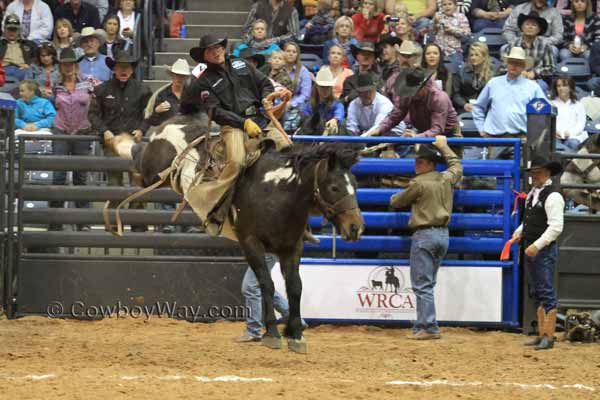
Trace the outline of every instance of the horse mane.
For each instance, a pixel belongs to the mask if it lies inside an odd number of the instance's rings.
[[[278,154],[286,160],[290,161],[294,169],[297,173],[301,172],[307,165],[312,164],[321,160],[334,158],[344,169],[349,169],[358,161],[359,153],[363,146],[350,143],[334,142],[328,142],[315,145],[309,145],[302,143],[297,143],[281,150]]]

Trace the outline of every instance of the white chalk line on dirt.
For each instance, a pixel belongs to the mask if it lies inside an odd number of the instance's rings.
[[[37,375],[31,374],[30,375],[20,376],[6,376],[0,377],[4,379],[17,380],[33,380],[35,381],[44,380],[56,378],[56,375],[52,374]]]
[[[124,375],[120,377],[120,379],[129,381],[138,380],[159,380],[174,381],[186,379],[193,379],[200,382],[273,382],[273,379],[264,377],[242,377],[234,375],[229,375],[219,376],[212,378],[205,376],[190,376],[177,374],[177,375],[156,376],[144,375],[140,376],[136,375]]]
[[[474,386],[484,386],[488,387],[499,386],[512,386],[524,389],[546,389],[550,390],[565,389],[578,389],[593,392],[597,389],[581,384],[565,384],[561,385],[543,384],[530,384],[510,382],[503,382],[485,383],[477,381],[469,382],[456,382],[444,380],[422,381],[409,381],[395,380],[386,383],[392,385],[427,386],[441,385],[457,387]]]

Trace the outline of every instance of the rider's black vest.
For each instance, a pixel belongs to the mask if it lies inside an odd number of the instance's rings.
[[[545,202],[550,194],[558,191],[554,185],[550,185],[544,187],[539,194],[539,200],[534,207],[532,206],[533,196],[526,200],[523,224],[523,233],[522,235],[524,240],[527,245],[531,244],[537,240],[544,232],[548,226],[548,220],[545,208]]]

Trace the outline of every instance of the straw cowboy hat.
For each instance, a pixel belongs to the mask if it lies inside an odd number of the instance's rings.
[[[333,87],[335,84],[335,79],[329,68],[321,68],[318,72],[316,78],[316,83],[318,86],[327,87]]]
[[[560,163],[556,161],[551,160],[547,158],[542,155],[535,155],[531,162],[531,166],[525,170],[527,171],[531,171],[540,169],[544,168],[550,171],[551,176],[557,175],[561,173],[563,169]]]
[[[544,35],[548,28],[548,22],[544,18],[540,17],[536,11],[532,11],[528,14],[523,13],[519,15],[517,21],[519,29],[522,31],[522,26],[525,21],[531,20],[537,23],[540,29],[539,35]]]
[[[395,84],[396,92],[399,96],[406,97],[412,97],[425,85],[432,75],[425,69],[421,67],[416,67],[412,68],[406,68],[401,70],[401,72],[397,78]]]
[[[77,45],[79,46],[84,39],[91,37],[95,37],[100,41],[100,45],[102,45],[106,40],[106,32],[102,29],[95,29],[92,27],[87,27],[83,28],[77,40]]]
[[[106,66],[110,69],[113,70],[116,64],[122,63],[126,63],[131,65],[134,70],[137,65],[138,60],[124,51],[119,51],[115,54],[113,54],[113,58],[106,57],[105,62]]]
[[[183,75],[187,76],[191,75],[190,68],[189,64],[188,63],[186,59],[180,58],[175,61],[171,67],[169,71],[172,73],[179,75]]]
[[[212,34],[207,34],[202,37],[199,42],[199,45],[190,49],[189,54],[195,61],[200,63],[204,63],[204,50],[212,46],[219,45],[224,46],[222,47],[227,48],[228,38],[221,39]]]
[[[506,62],[510,59],[514,60],[525,61],[526,67],[526,69],[532,68],[533,64],[533,60],[531,57],[527,56],[524,49],[520,47],[512,47],[509,53],[503,56],[503,60]]]
[[[407,56],[412,56],[418,54],[418,50],[413,42],[409,40],[404,40],[406,41],[402,41],[401,45],[397,45],[397,44],[394,46],[397,53]]]

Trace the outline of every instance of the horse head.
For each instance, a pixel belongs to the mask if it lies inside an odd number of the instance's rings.
[[[328,155],[317,163],[315,175],[315,201],[317,206],[327,219],[334,223],[344,240],[353,241],[359,240],[365,228],[363,218],[356,199],[357,187],[356,180],[350,169],[358,161],[360,149],[353,145],[336,143],[321,145]]]

